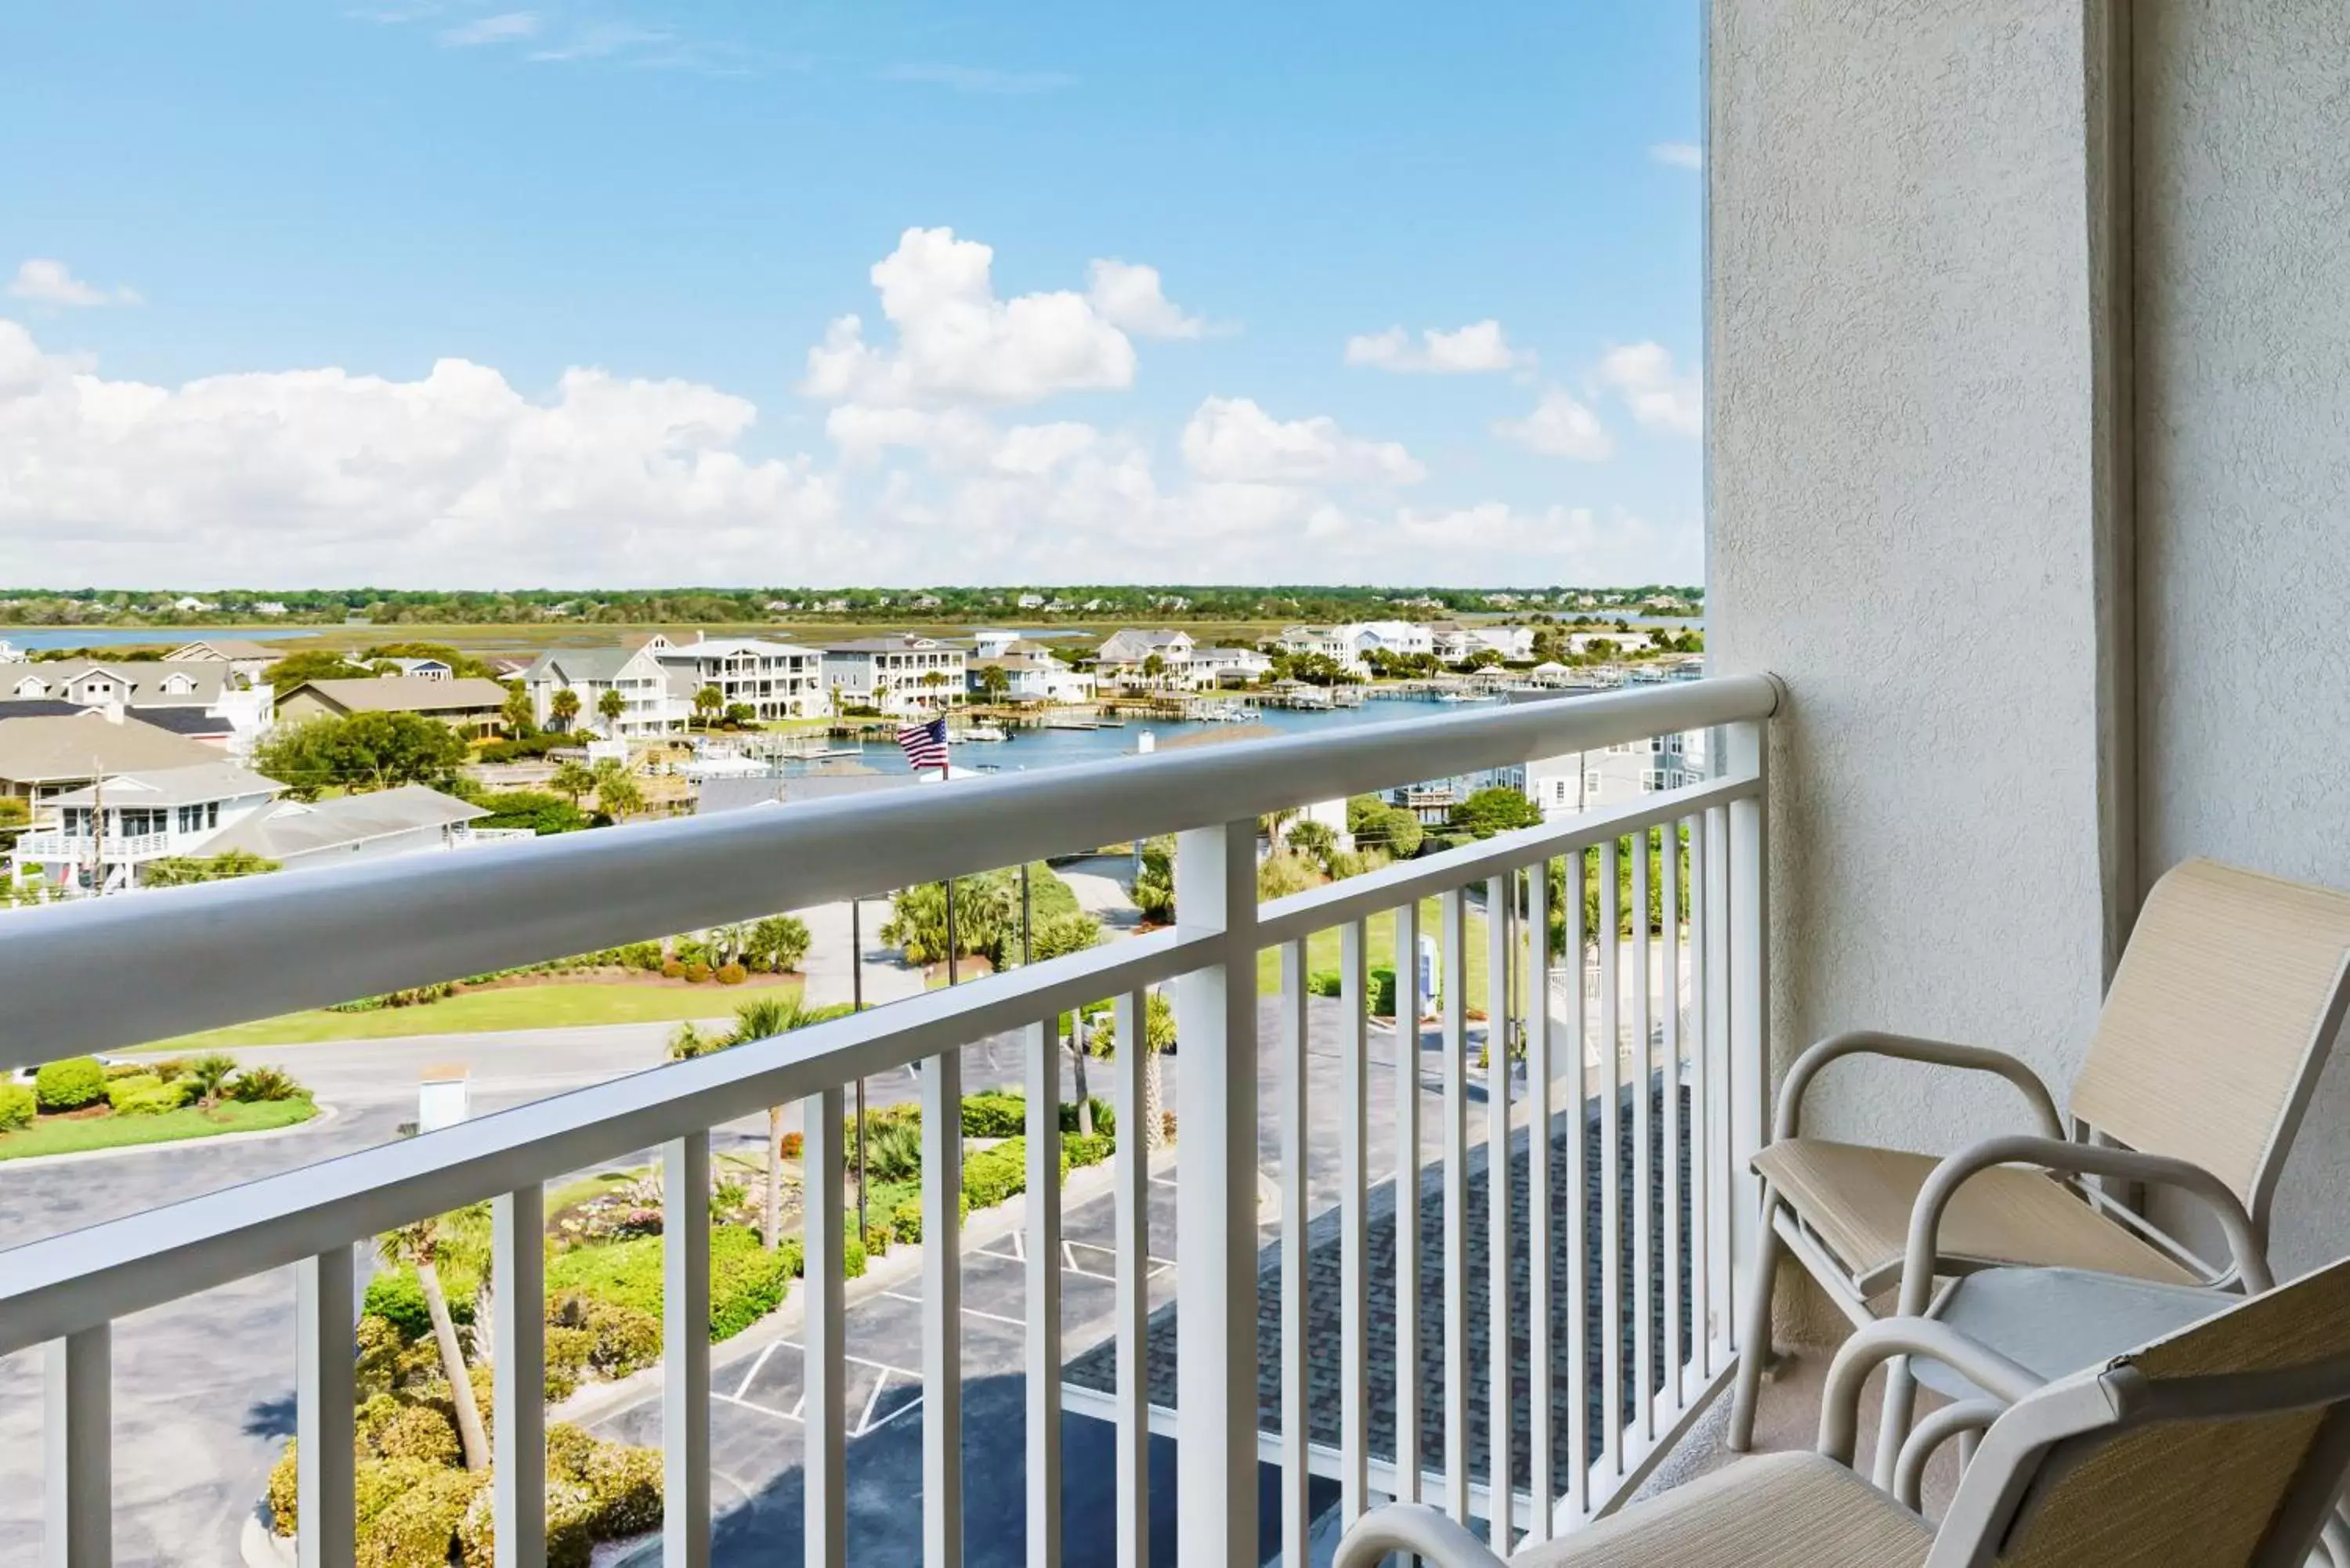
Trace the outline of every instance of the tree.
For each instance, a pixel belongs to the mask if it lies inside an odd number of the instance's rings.
[[[558,794],[534,791],[515,791],[483,794],[474,801],[493,814],[473,825],[483,827],[525,827],[540,835],[583,830],[591,825],[575,801],[567,801]]]
[[[673,1058],[691,1057],[777,1036],[806,1026],[846,1015],[852,1010],[847,1003],[812,1008],[806,1004],[803,992],[792,992],[760,997],[738,1005],[733,1027],[723,1036],[705,1036],[690,1024],[682,1025],[671,1040],[671,1054]],[[765,1173],[763,1237],[764,1247],[771,1251],[780,1247],[782,1106],[770,1106],[764,1158]]]
[[[280,698],[296,687],[313,680],[369,678],[372,670],[335,652],[322,649],[307,649],[291,653],[264,670],[262,678]]]
[[[1145,1064],[1142,1114],[1145,1150],[1154,1153],[1167,1142],[1162,1111],[1163,1088],[1159,1055],[1176,1045],[1177,1025],[1171,1003],[1159,991],[1147,993],[1145,1011]],[[1099,1054],[1113,1056],[1118,1047],[1115,1012],[1103,1014],[1092,1031],[1093,1043]]]
[[[1172,923],[1176,910],[1173,870],[1174,839],[1164,836],[1146,840],[1140,848],[1133,898],[1139,913],[1147,919],[1160,924]]]
[[[1370,808],[1357,813],[1355,802],[1349,805],[1349,827],[1358,850],[1380,849],[1395,859],[1409,858],[1419,851],[1425,832],[1417,815],[1408,809],[1389,805],[1372,797],[1357,797],[1358,801],[1370,800]]]
[[[626,711],[627,701],[617,687],[608,687],[598,696],[596,706],[598,712],[606,723],[608,732],[616,733],[619,722]]]
[[[752,926],[747,945],[748,955],[756,966],[779,973],[795,970],[806,956],[811,940],[806,923],[789,914],[764,918]]]
[[[1141,663],[1140,670],[1147,682],[1153,685],[1159,683],[1167,670],[1167,661],[1160,654],[1154,652],[1146,656]]]
[[[1009,694],[1011,683],[1009,675],[1000,664],[990,663],[980,669],[978,678],[982,695],[991,703],[1003,701]]]
[[[1450,826],[1480,838],[1492,837],[1495,833],[1541,826],[1543,813],[1519,791],[1503,785],[1478,790],[1451,808],[1448,817]]]
[[[189,885],[274,872],[282,868],[280,863],[245,850],[233,850],[208,857],[167,857],[148,863],[141,870],[140,880],[142,887],[161,887]]]
[[[574,806],[577,806],[582,797],[597,790],[599,782],[596,774],[581,763],[567,760],[556,765],[549,783],[555,791],[569,797]]]
[[[1017,937],[1016,890],[1003,873],[990,873],[955,879],[955,950],[958,955],[984,954],[995,961],[1007,931]],[[948,957],[945,884],[933,882],[911,886],[893,897],[890,917],[880,931],[882,942],[900,947],[907,962],[920,966],[939,962]]]
[[[645,810],[646,801],[643,791],[633,776],[624,774],[618,776],[598,781],[598,793],[599,811],[617,821]]]
[[[536,732],[535,711],[530,694],[520,682],[509,684],[508,692],[502,705],[502,717],[509,734],[517,738]]]
[[[750,727],[757,723],[757,712],[754,706],[748,703],[738,702],[729,704],[725,707],[723,716],[723,722],[728,727],[738,729]]]
[[[1579,863],[1584,942],[1587,950],[1596,950],[1602,929],[1600,850],[1596,845],[1575,857],[1550,862],[1550,944],[1553,953],[1564,954],[1565,942],[1566,867],[1570,860]],[[1629,839],[1617,840],[1617,935],[1619,940],[1632,935],[1636,919],[1633,869],[1634,843]],[[1647,918],[1651,933],[1662,932],[1664,917],[1660,851],[1655,838],[1648,837],[1645,850],[1648,862]],[[1674,836],[1679,857],[1674,917],[1677,923],[1687,921],[1690,908],[1689,841],[1686,828],[1679,828]]]
[[[581,711],[581,699],[577,691],[567,686],[556,690],[550,698],[549,711],[556,729],[567,732],[572,728]]]
[[[1309,857],[1321,864],[1326,872],[1330,858],[1338,847],[1336,833],[1325,823],[1308,818],[1292,823],[1284,836],[1289,851]]]
[[[471,754],[465,742],[444,723],[411,712],[363,711],[343,718],[322,716],[275,732],[254,753],[254,769],[286,784],[296,799],[314,799],[325,789],[376,790],[409,784],[448,786]]]
[[[925,672],[920,679],[920,683],[935,701],[940,696],[941,691],[947,683],[948,678],[942,670],[931,670]]]
[[[724,707],[723,694],[718,686],[713,684],[702,687],[693,694],[692,706],[696,716],[706,730],[711,726],[712,720]]]
[[[426,1219],[384,1235],[380,1251],[387,1262],[412,1266],[423,1295],[451,1397],[466,1469],[484,1473],[492,1464],[488,1438],[437,1267],[439,1220]]]

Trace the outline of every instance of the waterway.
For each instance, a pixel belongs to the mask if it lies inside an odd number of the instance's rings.
[[[15,628],[0,624],[0,639],[22,650],[109,647],[184,646],[187,642],[214,639],[262,640],[275,642],[317,636],[319,628],[274,626],[229,627],[62,628]]]

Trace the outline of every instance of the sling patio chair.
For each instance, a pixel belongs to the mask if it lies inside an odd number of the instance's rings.
[[[2029,1343],[2044,1324],[1993,1321],[1997,1301],[1966,1302],[1970,1274],[2004,1266],[2055,1268],[2222,1293],[2205,1311],[2267,1285],[2267,1223],[2284,1159],[2350,1001],[2350,896],[2194,858],[2169,870],[2149,892],[2111,985],[2071,1096],[2069,1128],[2044,1084],[2025,1064],[1998,1050],[1864,1031],[1815,1044],[1791,1066],[1778,1102],[1773,1142],[1756,1156],[1763,1217],[1727,1441],[1734,1451],[1749,1448],[1770,1339],[1773,1285],[1781,1258],[1792,1252],[1857,1325],[1873,1321],[1871,1300],[1897,1288],[1896,1314],[1963,1318],[1970,1334],[2020,1363],[2045,1362]],[[1991,1137],[1947,1158],[1802,1137],[1799,1119],[1807,1087],[1830,1063],[1861,1053],[2000,1075],[2019,1089],[2039,1126],[2035,1134]],[[2230,1256],[2210,1262],[2121,1200],[2115,1182],[2161,1185],[2198,1200],[2215,1216]],[[1910,1369],[1898,1359],[1888,1369],[1876,1479],[1888,1487],[1915,1400]],[[1937,1298],[1938,1277],[1956,1282]]]
[[[1506,1561],[1507,1568],[2299,1568],[2331,1532],[2333,1499],[2350,1463],[2350,1261],[2240,1303],[2104,1365],[2049,1385],[1939,1321],[1899,1317],[1873,1322],[1846,1341],[1829,1369],[1815,1451],[1749,1458]],[[1978,1385],[2012,1393],[2016,1400],[1990,1428],[1938,1527],[1853,1472],[1861,1388],[1878,1363],[1906,1355],[1950,1362]],[[1390,1504],[1367,1511],[1338,1542],[1332,1568],[1372,1568],[1389,1553],[1414,1554],[1439,1568],[1504,1568],[1505,1561],[1461,1523],[1422,1504]]]

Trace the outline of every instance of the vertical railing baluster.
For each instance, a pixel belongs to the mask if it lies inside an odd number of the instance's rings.
[[[1669,821],[1659,827],[1659,900],[1661,926],[1661,997],[1663,1135],[1661,1156],[1664,1178],[1662,1262],[1665,1289],[1664,1307],[1665,1389],[1670,1394],[1670,1410],[1677,1415],[1686,1397],[1683,1377],[1684,1238],[1681,1213],[1684,1187],[1683,1165],[1685,1131],[1682,1106],[1680,943],[1679,902],[1681,849],[1678,824]]]
[[[925,1568],[959,1568],[963,1552],[962,1459],[962,1276],[960,1245],[962,1052],[951,1049],[925,1061],[920,1069],[923,1231],[923,1538]]]
[[[1367,1202],[1368,1070],[1366,1020],[1368,1002],[1365,922],[1354,920],[1340,928],[1338,1048],[1339,1074],[1341,1338],[1340,1376],[1341,1528],[1348,1527],[1369,1507],[1367,1481],[1368,1418],[1367,1393],[1368,1249]]]
[[[1650,833],[1645,827],[1630,837],[1632,857],[1632,1033],[1635,1168],[1632,1189],[1634,1314],[1631,1350],[1636,1367],[1634,1380],[1638,1429],[1644,1445],[1653,1440],[1655,1430],[1655,1278],[1658,1263],[1652,1202],[1658,1189],[1655,1090],[1656,1072],[1651,998],[1653,957],[1649,914],[1652,889]]]
[[[1113,1156],[1117,1390],[1117,1568],[1149,1568],[1150,1528],[1149,1480],[1149,1397],[1148,1363],[1149,1251],[1149,1174],[1150,1140],[1145,1125],[1148,1008],[1146,993],[1135,991],[1115,1000],[1116,1057],[1114,1062],[1118,1133]]]
[[[1556,1499],[1553,1415],[1555,1325],[1550,1285],[1553,1248],[1552,1204],[1553,1031],[1550,1009],[1550,862],[1543,861],[1529,868],[1524,959],[1527,1083],[1529,1097],[1528,1228],[1529,1446],[1530,1541],[1538,1544],[1551,1540],[1551,1510]]]
[[[1690,1152],[1689,1183],[1690,1277],[1690,1298],[1693,1334],[1692,1354],[1700,1380],[1710,1378],[1718,1368],[1711,1246],[1716,1232],[1711,1210],[1714,1161],[1712,1139],[1711,1012],[1708,992],[1705,820],[1701,813],[1683,821],[1689,842],[1687,864],[1689,991],[1692,1023],[1688,1046],[1690,1062],[1690,1123],[1687,1133]]]
[[[1455,1521],[1466,1526],[1470,1516],[1468,1358],[1466,993],[1466,890],[1456,887],[1443,893],[1440,906],[1444,1112],[1444,1312],[1445,1315],[1444,1378],[1447,1507]]]
[[[664,1456],[663,1568],[708,1568],[710,1549],[710,1159],[708,1132],[694,1132],[669,1141],[662,1147],[663,1217],[663,1328],[662,1433]]]
[[[1030,1568],[1059,1568],[1062,1534],[1062,1211],[1060,1185],[1059,1049],[1041,1023],[1024,1031],[1023,1044],[1026,1075],[1026,1168],[1025,1310],[1027,1558]]]
[[[1717,806],[1703,814],[1707,854],[1706,895],[1707,1047],[1711,1062],[1708,1140],[1712,1230],[1711,1251],[1715,1316],[1724,1365],[1738,1353],[1739,1319],[1735,1311],[1737,1219],[1733,1211],[1740,1196],[1730,1124],[1731,1069],[1729,928],[1730,920],[1726,814]]]
[[[1619,892],[1620,841],[1613,836],[1600,844],[1598,929],[1599,1047],[1603,1060],[1600,1142],[1602,1246],[1601,1250],[1603,1371],[1601,1411],[1605,1473],[1611,1485],[1624,1474],[1625,1348],[1623,1343],[1623,1272],[1622,1101],[1625,1084],[1624,1053],[1620,1017],[1622,910]]]
[[[1306,940],[1299,938],[1282,944],[1280,950],[1281,1095],[1278,1121],[1280,1214],[1282,1473],[1279,1497],[1284,1562],[1305,1562],[1310,1511],[1309,1408],[1307,1322],[1307,1218],[1308,986]]]
[[[45,1438],[45,1498],[44,1568],[109,1568],[112,1544],[110,1324],[101,1324],[49,1343],[46,1349],[44,1433]]]
[[[842,1568],[846,1561],[844,1234],[844,1091],[837,1085],[806,1097],[802,1104],[804,1297],[802,1432],[804,1449],[803,1560],[807,1568]],[[941,1222],[926,1179],[922,1223],[926,1251],[935,1245]],[[955,1205],[949,1199],[945,1234],[951,1244]],[[925,1434],[938,1412],[925,1401]]]
[[[1589,1204],[1591,1193],[1588,1124],[1593,1078],[1586,961],[1587,926],[1585,899],[1590,878],[1586,849],[1576,848],[1568,855],[1562,891],[1568,984],[1566,1050],[1569,1091],[1565,1194],[1567,1282],[1565,1299],[1571,1398],[1568,1417],[1569,1492],[1575,1519],[1588,1519],[1591,1508],[1589,1304]]]
[[[1223,933],[1218,960],[1176,981],[1178,1024],[1184,1057],[1177,1085],[1184,1175],[1178,1187],[1178,1481],[1184,1527],[1177,1538],[1180,1568],[1221,1568],[1264,1558],[1258,1541],[1257,1259],[1258,1081],[1256,820],[1250,817],[1179,836],[1176,860],[1177,909],[1186,930]]]
[[[1511,1440],[1513,1427],[1511,1364],[1511,1234],[1513,1184],[1510,1140],[1511,1021],[1514,1012],[1511,958],[1515,873],[1506,873],[1487,880],[1488,950],[1486,1116],[1489,1276],[1489,1490],[1492,1501],[1488,1540],[1495,1552],[1507,1553],[1513,1537]]]
[[[1723,727],[1730,774],[1753,778],[1757,793],[1727,805],[1726,871],[1729,881],[1729,1071],[1725,1081],[1731,1188],[1731,1239],[1736,1276],[1751,1289],[1760,1238],[1759,1185],[1750,1163],[1762,1147],[1766,1126],[1770,1074],[1767,793],[1768,762],[1762,722],[1750,721]],[[1907,1359],[1898,1358],[1887,1363],[1882,1386],[1886,1431],[1893,1432],[1908,1407],[1912,1392]],[[1877,1469],[1879,1486],[1890,1484],[1894,1447],[1880,1440]],[[1749,1345],[1742,1353],[1755,1354],[1765,1347]]]
[[[298,1568],[350,1568],[355,1557],[355,1259],[348,1244],[306,1259],[296,1265],[297,1305],[296,1332],[297,1383],[296,1415],[297,1523],[296,1548]],[[506,1521],[497,1520],[497,1540],[506,1540]],[[502,1306],[505,1291],[501,1279],[498,1300]]]
[[[1420,1422],[1421,1389],[1419,1345],[1421,1139],[1420,1000],[1419,956],[1419,905],[1412,900],[1395,911],[1397,1176],[1395,1179],[1395,1499],[1415,1503],[1420,1496]]]
[[[545,1230],[543,1186],[532,1183],[494,1199],[493,1205],[492,1275],[494,1282],[494,1536],[496,1568],[543,1568],[546,1556],[546,1495]]]

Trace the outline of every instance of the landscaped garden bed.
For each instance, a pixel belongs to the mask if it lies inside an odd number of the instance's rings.
[[[306,1121],[317,1113],[309,1093],[290,1076],[273,1067],[239,1068],[233,1058],[216,1054],[146,1063],[101,1064],[96,1057],[70,1058],[41,1065],[31,1082],[0,1082],[0,1161],[274,1129]]]

